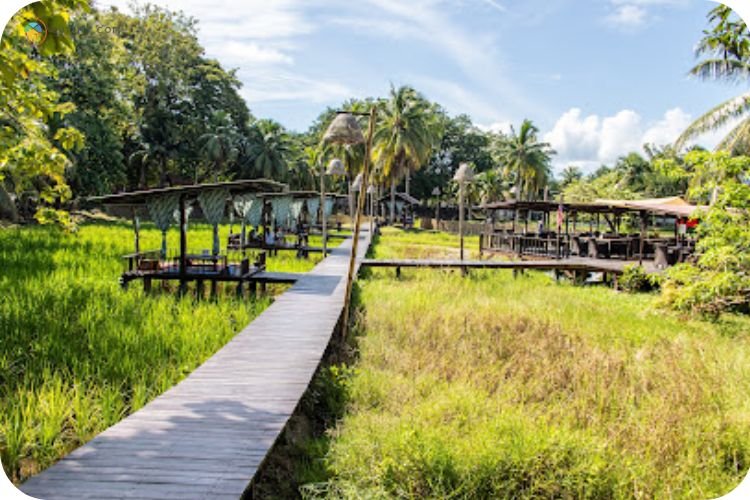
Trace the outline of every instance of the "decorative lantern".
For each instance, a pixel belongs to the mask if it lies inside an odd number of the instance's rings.
[[[349,113],[339,113],[331,123],[326,132],[323,138],[323,142],[347,145],[363,144],[365,141],[360,125],[355,116]]]

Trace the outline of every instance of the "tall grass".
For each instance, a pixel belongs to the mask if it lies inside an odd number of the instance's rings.
[[[511,272],[472,272],[468,279],[450,271],[407,270],[400,281],[391,272],[375,271],[361,285],[363,335],[358,339],[359,361],[346,385],[348,404],[346,415],[334,430],[325,459],[328,481],[308,486],[304,491],[311,496],[358,498],[653,498],[712,498],[728,492],[743,478],[750,466],[750,327],[747,318],[729,317],[717,324],[672,317],[651,308],[651,297],[619,294],[608,289],[557,284],[540,273],[513,279]],[[407,256],[410,250],[398,247],[415,235],[386,232],[375,251],[377,255]]]
[[[137,285],[121,291],[117,281],[122,270],[121,255],[133,251],[133,234],[129,224],[117,223],[84,224],[76,235],[48,228],[0,229],[0,455],[5,471],[16,482],[47,466],[178,382],[217,350],[271,303],[269,297],[239,300],[230,293],[221,294],[217,301],[197,301],[190,296],[180,298],[168,293],[144,294]],[[308,261],[296,259],[291,251],[269,260],[269,269],[302,272],[310,269],[321,258],[315,255]],[[191,223],[188,246],[192,252],[211,247],[212,236],[209,226]],[[159,249],[161,235],[148,225],[142,231],[141,249]],[[177,249],[179,235],[174,230],[169,233],[169,247]],[[229,228],[221,227],[223,242]]]

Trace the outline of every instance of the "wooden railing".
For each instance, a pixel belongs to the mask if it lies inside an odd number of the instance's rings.
[[[570,238],[566,235],[558,235],[553,233],[549,233],[541,235],[500,233],[484,233],[480,235],[480,251],[499,251],[521,255],[535,256],[559,259],[570,257],[571,253]]]

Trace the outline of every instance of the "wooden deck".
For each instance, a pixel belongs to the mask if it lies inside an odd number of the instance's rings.
[[[342,312],[351,243],[350,238],[306,275],[298,276],[295,284],[222,349],[180,383],[135,413],[100,434],[53,466],[27,481],[21,488],[27,494],[44,499],[236,499],[240,497],[292,414],[316,371]],[[364,232],[359,247],[359,257],[365,256],[370,240],[369,233]]]
[[[600,272],[616,274],[622,274],[626,266],[633,265],[638,265],[638,261],[628,261],[609,259],[599,259],[575,257],[552,260],[517,260],[507,261],[487,260],[483,261],[471,260],[430,260],[366,259],[362,261],[362,266],[366,267],[411,268],[443,268],[466,269],[498,269],[521,270],[564,271]],[[643,266],[648,273],[656,273],[660,272],[651,261],[644,261]]]

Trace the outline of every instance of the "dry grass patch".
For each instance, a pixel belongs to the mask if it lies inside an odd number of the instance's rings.
[[[450,271],[413,271],[396,281],[389,272],[374,272],[362,286],[364,336],[359,338],[360,361],[348,386],[349,410],[334,434],[327,460],[332,479],[314,491],[331,497],[564,498],[708,498],[722,495],[737,485],[750,467],[750,330],[746,318],[730,318],[720,324],[681,320],[650,309],[650,297],[619,294],[607,289],[558,285],[539,273],[514,280],[509,272],[475,272],[465,279]],[[387,234],[380,244],[390,246]]]

